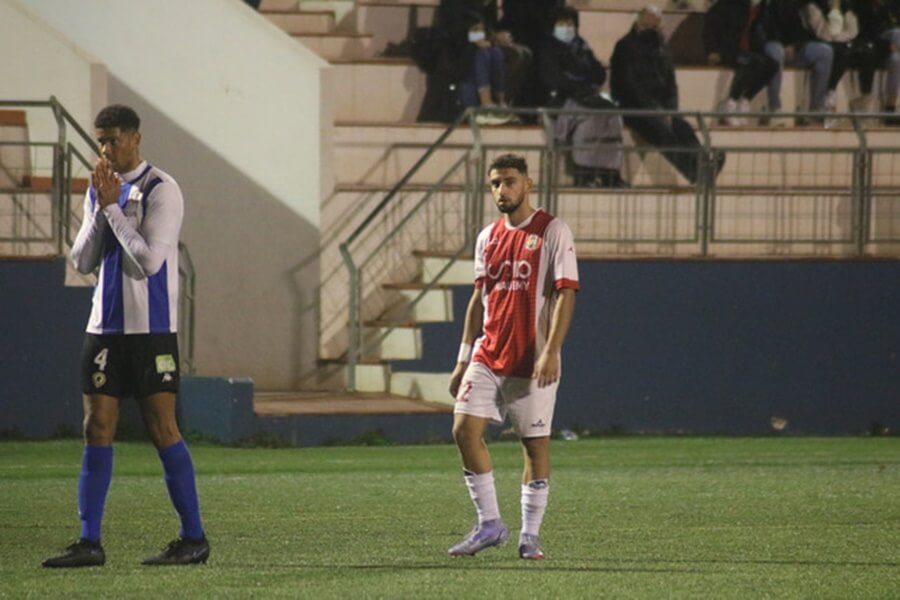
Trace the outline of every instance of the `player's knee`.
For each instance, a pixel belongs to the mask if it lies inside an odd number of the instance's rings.
[[[470,428],[466,426],[465,422],[459,422],[453,424],[452,433],[454,440],[458,446],[465,446],[470,444],[474,441],[477,441],[479,437],[472,432]]]
[[[159,449],[167,448],[175,444],[182,439],[176,422],[158,422],[148,426],[148,434],[153,444]]]
[[[85,441],[91,445],[108,445],[112,443],[114,437],[116,425],[115,419],[101,413],[96,413],[92,412],[85,415],[83,423],[83,432]]]
[[[522,440],[522,444],[527,457],[532,460],[537,460],[542,459],[549,454],[549,437],[540,437],[536,438],[526,438]]]

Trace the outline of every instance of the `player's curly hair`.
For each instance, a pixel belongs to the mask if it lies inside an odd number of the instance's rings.
[[[102,109],[97,115],[94,121],[94,125],[96,129],[104,129],[119,128],[124,131],[135,131],[139,130],[140,124],[140,119],[136,112],[131,107],[120,104],[113,104]]]
[[[488,172],[497,169],[515,169],[524,175],[528,175],[528,168],[526,160],[523,156],[511,153],[507,153],[496,157],[491,163],[488,169]]]

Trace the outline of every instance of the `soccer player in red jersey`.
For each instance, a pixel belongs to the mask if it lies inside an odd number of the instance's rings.
[[[489,180],[494,201],[503,216],[478,234],[475,251],[475,288],[467,309],[458,361],[451,376],[450,391],[456,399],[454,414],[453,434],[461,456],[466,484],[478,516],[478,523],[465,539],[448,550],[450,556],[473,555],[485,548],[505,543],[509,533],[501,518],[496,497],[491,457],[484,441],[484,433],[489,423],[503,424],[508,414],[525,452],[521,493],[522,527],[517,548],[522,559],[543,559],[538,533],[548,500],[550,467],[549,456],[551,426],[560,374],[560,352],[574,312],[575,294],[579,287],[573,236],[567,224],[530,204],[529,194],[534,187],[524,157],[508,154],[497,157],[489,167]]]

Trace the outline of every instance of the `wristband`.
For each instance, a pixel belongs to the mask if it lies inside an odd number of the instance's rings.
[[[462,362],[467,363],[470,361],[472,353],[472,344],[462,343],[460,345],[458,356],[458,362]]]

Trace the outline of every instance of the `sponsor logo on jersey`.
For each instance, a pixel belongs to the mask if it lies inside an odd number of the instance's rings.
[[[177,369],[173,355],[169,354],[155,356],[156,371],[161,374],[175,372]]]
[[[538,248],[540,244],[540,237],[536,234],[530,234],[526,239],[525,244],[525,248],[530,251],[532,251]]]
[[[102,372],[99,371],[92,374],[92,381],[95,387],[96,388],[100,388],[104,386],[107,380],[106,375]]]
[[[530,262],[525,260],[507,260],[494,263],[488,263],[486,267],[487,275],[496,282],[494,289],[502,290],[519,291],[528,290],[532,271],[532,266]]]

